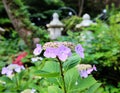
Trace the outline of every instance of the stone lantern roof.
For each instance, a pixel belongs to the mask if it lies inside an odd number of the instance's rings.
[[[50,23],[46,25],[48,28],[57,28],[55,27],[59,28],[64,27],[63,23],[59,20],[59,17],[57,13],[54,13],[53,15],[53,19]]]
[[[87,14],[84,14],[82,18],[83,20],[81,23],[76,25],[76,28],[85,27],[89,26],[94,23],[92,22],[94,21],[90,20],[90,15],[86,13]]]

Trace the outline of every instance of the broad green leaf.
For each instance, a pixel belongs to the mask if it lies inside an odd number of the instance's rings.
[[[79,92],[89,88],[97,82],[92,76],[88,76],[90,77],[84,78],[83,79],[79,77],[77,81],[78,84],[75,85],[73,91],[72,89],[70,93],[75,93],[76,91]]]
[[[4,77],[0,77],[0,80],[7,83],[13,83],[13,82],[9,77],[3,76]]]
[[[49,86],[48,89],[48,93],[63,93],[61,89],[59,87],[55,86]]]
[[[0,83],[0,92],[2,92],[4,90],[4,86]]]
[[[80,63],[81,57],[80,59],[79,55],[74,55],[67,60],[69,61],[64,62],[63,65],[64,69],[66,70],[70,69]]]
[[[55,77],[59,76],[60,73],[58,72],[48,72],[40,70],[34,73],[36,74],[36,75],[44,77]]]
[[[57,85],[62,86],[61,81],[57,78],[59,77],[51,77],[46,79],[53,84]]]
[[[57,62],[47,61],[45,64],[45,65],[41,70],[48,72],[53,72],[51,73],[58,72],[60,71],[59,67],[59,63]]]
[[[78,71],[77,73],[77,69],[73,68],[69,70],[65,73],[65,80],[67,92],[69,93],[70,89],[71,91],[75,85],[76,82],[79,76]]]
[[[101,83],[96,83],[90,87],[86,92],[87,93],[96,93],[96,90],[100,87]]]
[[[47,61],[42,69],[35,72],[35,74],[40,76],[47,77],[54,77],[59,76],[60,72],[59,74],[60,70],[59,72],[59,64],[56,62]]]

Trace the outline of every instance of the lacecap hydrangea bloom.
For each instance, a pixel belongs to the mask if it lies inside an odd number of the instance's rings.
[[[75,45],[71,43],[67,42],[69,43],[65,42],[61,43],[63,42],[49,42],[47,43],[43,46],[43,50],[45,50],[44,55],[46,58],[56,58],[56,57],[60,59],[62,61],[66,61],[68,57],[72,55],[71,48],[73,49],[74,47],[76,52],[81,58],[84,58],[84,50],[80,44],[75,47]],[[41,45],[39,44],[37,44],[36,47],[33,52],[34,55],[39,55],[41,53],[42,49]]]
[[[25,52],[21,52],[23,53],[19,54],[15,60],[13,60],[12,64],[8,65],[7,67],[3,67],[1,73],[2,74],[4,74],[9,77],[10,76],[15,72],[20,73],[18,72],[22,72],[20,71],[25,69],[25,68],[22,62],[20,61],[28,54]]]
[[[1,74],[6,74],[4,75],[11,76],[12,75],[14,71],[20,73],[18,72],[22,72],[20,71],[25,69],[23,65],[13,64],[11,64],[6,67],[3,67],[2,70]]]
[[[75,45],[70,42],[48,42],[43,45],[44,55],[46,58],[57,58],[61,61],[66,61],[68,57],[72,55],[72,54],[71,50],[75,49],[73,50],[82,58],[84,58],[84,47],[83,49],[82,45],[79,44],[75,46]],[[90,75],[92,71],[97,71],[96,67],[95,66],[94,64],[93,67],[91,65],[87,64],[80,64],[76,66],[78,67],[77,68],[79,72],[81,77],[85,78],[88,77],[89,73]],[[40,54],[42,50],[42,48],[40,44],[37,44],[35,49],[33,53],[36,55]]]
[[[44,52],[44,56],[48,58],[54,58],[58,57],[61,61],[65,61],[71,54],[71,49],[63,45],[62,45],[57,48],[48,48],[50,47],[46,48],[46,51]]]
[[[79,72],[81,77],[85,78],[89,76],[88,75],[92,73],[92,71],[97,71],[96,67],[95,66],[94,64],[93,67],[89,64],[80,64],[76,66]]]

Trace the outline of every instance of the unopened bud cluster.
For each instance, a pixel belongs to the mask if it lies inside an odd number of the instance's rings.
[[[80,64],[76,66],[79,71],[86,70],[91,68],[93,67],[89,64]]]
[[[48,42],[43,45],[43,48],[45,51],[48,47],[57,48],[62,45],[63,45],[71,49],[74,49],[75,47],[75,45],[71,42]]]

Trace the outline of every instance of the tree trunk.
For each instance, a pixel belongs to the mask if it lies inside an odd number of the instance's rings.
[[[22,18],[24,18],[22,15],[20,19],[20,15],[19,17],[16,17],[14,12],[12,11],[15,10],[16,10],[20,8],[18,5],[14,5],[16,4],[12,2],[15,0],[2,0],[3,3],[6,11],[8,15],[8,16],[10,19],[15,29],[18,33],[19,35],[24,41],[29,48],[32,49],[33,46],[32,41],[33,43],[32,39],[33,41],[32,36],[32,31],[27,28],[24,24],[22,20]]]
[[[79,11],[78,16],[81,16],[83,10],[84,0],[79,0],[78,3]]]

